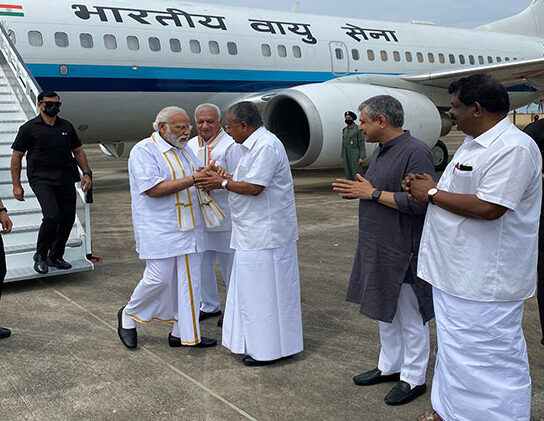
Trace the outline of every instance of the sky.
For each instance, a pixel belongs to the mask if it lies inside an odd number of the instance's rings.
[[[451,1],[429,0],[348,0],[341,1],[325,0],[300,0],[299,13],[305,13],[358,18],[407,22],[414,20],[429,21],[441,25],[449,25],[457,27],[470,28],[517,14],[526,8],[533,0],[455,0]],[[293,6],[296,0],[276,0],[272,1],[252,0],[206,0],[202,3],[208,3],[225,5],[289,11]]]

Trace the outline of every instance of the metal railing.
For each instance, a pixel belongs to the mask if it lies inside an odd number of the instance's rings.
[[[0,20],[0,52],[2,60],[0,62],[3,66],[7,66],[7,70],[12,74],[8,78],[20,104],[22,106],[27,118],[32,118],[40,113],[37,103],[37,98],[42,89],[26,65],[9,36],[8,31]],[[83,192],[79,184],[77,184],[76,188],[78,195],[84,206],[84,218],[85,246],[86,256],[92,256],[91,241],[90,203],[92,203],[92,194]]]

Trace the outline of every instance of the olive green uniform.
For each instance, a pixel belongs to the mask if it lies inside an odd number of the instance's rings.
[[[362,165],[359,164],[358,159],[366,157],[365,142],[364,137],[358,129],[356,124],[352,124],[352,125],[344,127],[342,131],[342,157],[344,165],[344,170],[346,178],[350,180],[356,180],[356,174],[358,173],[362,175]]]

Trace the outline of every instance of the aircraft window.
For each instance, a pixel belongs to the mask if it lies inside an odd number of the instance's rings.
[[[86,48],[93,48],[94,46],[93,38],[91,34],[87,33],[81,33],[79,37],[80,37],[80,43],[81,47]]]
[[[293,49],[293,56],[296,58],[301,58],[302,56],[302,52],[299,46],[293,46],[292,51]]]
[[[493,58],[490,56],[488,56],[487,59],[488,63],[493,63]]]
[[[104,41],[104,45],[106,49],[108,49],[112,50],[117,48],[117,43],[115,35],[107,34],[103,36]]]
[[[149,37],[148,39],[149,47],[151,51],[160,51],[161,49],[160,41],[158,38],[154,37]]]
[[[417,52],[416,54],[417,58],[417,60],[419,63],[423,63],[424,60],[423,55],[421,52]]]
[[[191,52],[197,54],[201,53],[201,49],[200,42],[197,40],[193,40],[190,40],[190,48]]]
[[[405,51],[405,57],[407,62],[412,62],[413,60],[411,52],[407,51],[406,53]]]
[[[127,45],[128,49],[132,51],[136,51],[139,50],[140,46],[139,43],[139,39],[135,36],[127,36]]]
[[[460,64],[465,64],[466,60],[465,62],[465,56],[461,54],[460,53],[459,58]]]
[[[502,62],[502,61],[501,57],[497,56],[496,59],[497,62]]]
[[[344,58],[344,53],[342,49],[340,48],[336,48],[335,51],[336,58],[339,60],[343,60]]]
[[[171,51],[177,53],[181,52],[181,44],[180,40],[175,38],[171,38],[169,41]]]
[[[449,54],[449,60],[450,64],[455,64],[455,56],[453,54]]]
[[[428,59],[429,63],[433,63],[435,62],[435,58],[433,53],[428,53]]]
[[[217,41],[209,41],[209,49],[210,53],[216,55],[220,53],[219,45]]]
[[[270,57],[271,55],[271,48],[269,44],[263,44],[261,45],[262,55],[266,57]]]
[[[474,65],[475,63],[475,59],[473,55],[469,55],[469,61],[471,65]]]
[[[398,51],[393,51],[393,57],[396,62],[400,62],[401,59],[400,54]]]
[[[375,55],[373,50],[367,50],[367,56],[369,61],[374,61],[375,59]]]
[[[287,55],[287,51],[285,46],[283,45],[278,45],[278,55],[281,57],[286,57]],[[338,52],[338,49],[337,50]]]
[[[227,42],[227,50],[230,55],[236,55],[238,54],[238,50],[237,46],[235,42]]]
[[[39,47],[43,45],[43,39],[42,34],[38,31],[29,31],[28,34],[29,45]]]
[[[360,54],[358,50],[356,49],[352,49],[352,55],[353,59],[357,61],[360,60]]]
[[[482,56],[478,56],[478,60],[479,64],[484,64],[484,57]]]
[[[509,57],[505,57],[505,61],[510,61],[510,58]]]
[[[54,36],[55,40],[55,44],[59,47],[68,47],[69,43],[68,36],[65,32],[55,32]]]
[[[380,51],[380,56],[382,61],[386,61],[388,60],[388,56],[387,51],[383,50]]]
[[[439,61],[442,64],[446,63],[445,62],[445,57],[443,53],[439,53],[438,55]]]

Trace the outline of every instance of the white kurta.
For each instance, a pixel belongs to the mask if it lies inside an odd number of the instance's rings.
[[[241,144],[241,157],[233,179],[263,186],[264,190],[257,196],[230,193],[229,198],[233,228],[231,245],[235,250],[234,265],[228,292],[223,328],[222,344],[235,353],[245,353],[260,361],[272,360],[303,351],[302,321],[300,303],[300,286],[296,245],[298,235],[293,185],[288,159],[283,144],[262,126]]]
[[[225,214],[225,219],[221,225],[207,230],[201,269],[202,277],[201,287],[202,299],[200,309],[205,312],[212,313],[220,310],[220,301],[218,295],[217,283],[215,269],[215,260],[219,263],[220,270],[227,289],[229,284],[234,256],[234,251],[230,246],[232,225],[228,201],[228,190],[212,190],[209,195]],[[206,155],[210,160],[201,164],[206,165],[215,160],[217,165],[222,167],[232,174],[236,168],[239,158],[238,147],[233,140],[226,132],[222,131],[215,140],[213,148]],[[207,147],[206,143],[200,144],[198,136],[191,139],[188,144],[194,154],[198,156],[200,148]]]
[[[191,161],[197,160],[190,150],[181,151],[165,142],[157,132],[152,137],[141,141],[132,149],[129,160],[129,176],[132,204],[132,214],[137,250],[141,259],[146,259],[146,267],[143,277],[135,289],[129,302],[125,307],[124,315],[140,323],[145,323],[155,320],[174,323],[173,335],[180,338],[184,344],[194,344],[200,342],[200,334],[198,322],[198,308],[200,301],[200,263],[205,241],[204,222],[195,187],[189,187],[190,197],[174,194],[158,198],[149,197],[145,192],[161,182],[180,178],[191,175]],[[180,212],[186,198],[191,205],[190,212]],[[187,223],[194,224],[194,229],[187,229]],[[125,328],[131,327],[122,322]]]
[[[506,118],[477,138],[467,137],[446,168],[437,189],[462,194],[473,194],[485,201],[505,206],[508,211],[501,217],[492,221],[456,215],[437,206],[429,205],[421,240],[418,262],[418,276],[433,285],[433,298],[437,327],[438,351],[432,389],[433,408],[447,421],[472,420],[528,420],[530,409],[530,383],[527,358],[521,323],[523,300],[534,294],[536,281],[537,245],[542,188],[540,151],[534,142]]]

